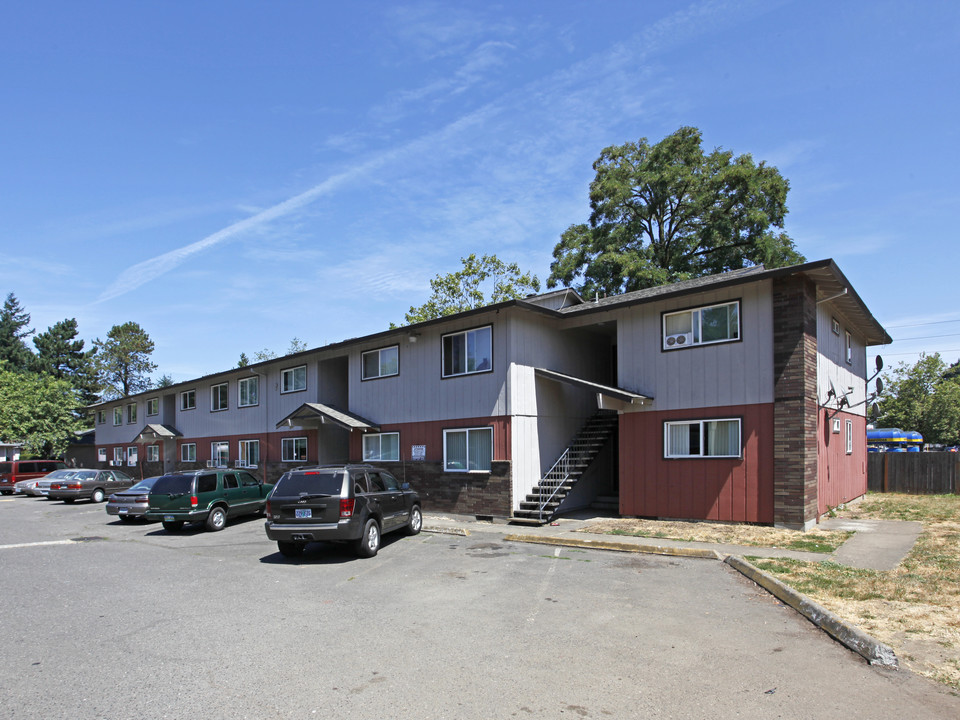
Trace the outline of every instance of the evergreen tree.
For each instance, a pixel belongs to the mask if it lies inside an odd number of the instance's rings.
[[[30,315],[23,309],[15,295],[11,292],[7,297],[0,312],[0,362],[6,362],[7,369],[19,372],[28,372],[34,369],[34,357],[24,340],[33,333],[33,329],[26,329],[30,322]]]
[[[99,385],[107,397],[123,397],[151,388],[150,374],[158,367],[149,360],[155,346],[148,334],[134,321],[111,327],[106,340],[95,339],[94,344],[96,352]]]

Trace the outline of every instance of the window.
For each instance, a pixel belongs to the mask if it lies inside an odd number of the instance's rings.
[[[256,467],[259,463],[259,440],[241,440],[239,443],[239,455],[238,459],[242,466],[251,467]]]
[[[118,426],[122,424],[123,414],[122,408],[116,406],[113,410],[113,425]]]
[[[227,465],[229,460],[229,442],[225,441],[216,441],[211,443],[211,459],[214,465],[218,467],[222,467]]]
[[[211,411],[220,411],[228,408],[228,383],[222,383],[211,386]]]
[[[493,428],[481,428],[461,429],[444,431],[444,470],[449,471],[490,472],[493,453]]]
[[[363,436],[363,461],[399,461],[399,433],[384,433],[382,434],[372,434]]]
[[[836,318],[832,318],[832,331],[834,334],[839,336],[841,333],[841,327],[839,322]]]
[[[127,423],[130,424],[135,423],[137,419],[137,404],[127,404]]]
[[[283,370],[281,374],[281,392],[284,393],[306,390],[306,365]]]
[[[361,353],[362,380],[366,380],[397,375],[399,371],[399,345]]]
[[[255,487],[260,484],[258,480],[253,476],[248,473],[244,472],[238,473],[240,480],[241,486],[248,487]]]
[[[468,331],[446,335],[442,337],[442,376],[446,377],[492,371],[492,326],[488,326]]]
[[[190,410],[196,407],[196,390],[189,390],[181,392],[180,397],[181,400],[180,405],[180,410]]]
[[[136,466],[138,459],[138,454],[136,446],[131,446],[127,448],[127,465],[132,466]]]
[[[196,462],[196,443],[185,443],[181,445],[181,462]]]
[[[124,454],[124,449],[121,447],[115,447],[113,454],[114,456],[113,463],[118,466],[123,464]]]
[[[295,438],[282,438],[282,462],[295,462],[306,461],[307,457],[307,437],[299,437]]]
[[[851,455],[853,452],[853,424],[852,420],[846,420],[845,425],[845,451],[847,455]]]
[[[147,462],[154,463],[159,462],[159,446],[155,445],[150,445],[152,446],[147,446]]]
[[[148,416],[155,416],[159,414],[159,398],[151,398],[147,400],[146,412]]]
[[[226,473],[223,477],[223,485],[225,489],[234,489],[239,488],[239,480],[235,474],[231,473]]]
[[[106,420],[106,414],[104,410],[98,410],[96,414],[96,420],[97,424],[105,424]]]
[[[98,448],[98,462],[107,462],[107,452],[106,448]]]
[[[728,303],[701,307],[663,315],[663,336],[662,349],[667,350],[678,349],[683,347],[732,341],[739,339],[739,300]]]
[[[664,458],[711,457],[741,457],[740,419],[718,419],[697,421],[665,422]]]
[[[249,378],[244,378],[238,381],[238,407],[244,407],[255,406],[259,404],[258,395],[259,377],[254,376]]]
[[[853,358],[853,348],[852,335],[848,330],[845,334],[845,359],[847,364],[852,364]]]

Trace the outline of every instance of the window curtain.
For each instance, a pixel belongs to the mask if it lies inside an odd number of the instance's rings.
[[[706,454],[712,456],[740,456],[739,422],[730,420],[724,421],[713,421],[704,423],[706,434]]]
[[[692,314],[689,312],[674,315],[670,315],[665,318],[665,331],[666,335],[688,334],[692,332]]]
[[[492,458],[492,430],[486,429],[474,430],[469,432],[469,450],[468,454],[469,460],[469,470],[490,471]]]
[[[668,425],[668,456],[686,456],[691,454],[691,425],[687,424],[677,424],[673,425]]]
[[[467,434],[465,430],[461,432],[447,432],[445,435],[446,447],[445,470],[467,470]]]
[[[380,460],[395,461],[399,460],[399,434],[386,434],[380,436]]]

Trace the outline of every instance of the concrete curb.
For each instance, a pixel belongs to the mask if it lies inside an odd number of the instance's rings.
[[[466,529],[458,528],[428,527],[424,526],[421,532],[437,534],[443,534],[461,536],[468,536],[471,534]]]
[[[726,557],[725,562],[782,601],[803,615],[838,641],[863,657],[872,665],[878,665],[898,669],[898,660],[892,648],[878,641],[858,628],[844,621],[825,608],[750,563],[741,557],[731,555]]]
[[[505,535],[503,539],[509,541],[559,546],[577,547],[635,553],[642,553],[672,556],[702,558],[717,560],[722,560],[723,556],[713,550],[667,547],[651,545],[643,545],[593,540],[583,540],[571,538],[561,538],[550,536],[524,535]]]

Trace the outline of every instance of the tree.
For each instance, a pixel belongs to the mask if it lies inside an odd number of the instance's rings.
[[[147,333],[134,321],[111,327],[104,342],[98,338],[93,342],[97,352],[98,379],[106,396],[123,397],[151,388],[150,374],[158,368],[149,358],[154,349],[154,344]]]
[[[160,379],[155,383],[155,387],[160,388],[166,388],[172,386],[174,383],[172,378],[169,374],[165,374],[160,377]]]
[[[877,427],[893,427],[920,432],[926,442],[950,445],[960,444],[960,379],[947,376],[947,368],[938,352],[932,355],[921,354],[920,358],[912,367],[902,362],[884,377],[884,395],[880,403],[880,415],[876,423]]]
[[[74,412],[78,404],[77,392],[67,380],[58,379],[46,374],[19,373],[0,367],[0,436],[9,441],[22,443],[24,456],[55,457],[63,453],[74,434],[83,427],[83,420]]]
[[[242,368],[247,367],[250,363],[249,359],[244,352],[241,352],[240,356],[238,361],[237,368]]]
[[[604,149],[593,167],[597,175],[590,186],[590,223],[570,225],[554,248],[548,287],[560,284],[573,287],[578,278],[580,294],[615,294],[760,264],[775,268],[804,260],[787,235],[772,228],[783,228],[789,184],[775,167],[755,163],[749,154],[737,156],[719,148],[708,154],[703,151],[699,129],[684,126],[653,146],[646,139]]]
[[[84,351],[84,340],[77,340],[78,328],[76,319],[65,319],[48,328],[46,332],[38,334],[33,340],[37,353],[35,364],[38,371],[70,382],[80,395],[80,402],[85,406],[97,401],[97,380],[94,366],[94,350]]]
[[[295,336],[291,340],[289,346],[285,355],[289,355],[304,351],[308,349],[307,344]]]
[[[512,299],[520,298],[540,290],[540,283],[536,275],[522,272],[516,263],[506,264],[495,255],[485,255],[479,259],[474,253],[465,258],[460,258],[463,268],[459,271],[443,275],[438,275],[430,281],[432,294],[426,303],[418,307],[411,307],[404,317],[407,325],[449,315]],[[484,293],[485,289],[490,290],[489,298]]]
[[[23,372],[28,372],[33,370],[34,357],[24,340],[33,333],[33,329],[26,329],[30,322],[30,315],[23,309],[15,295],[11,292],[7,297],[0,312],[0,362],[6,361],[8,369]]]

